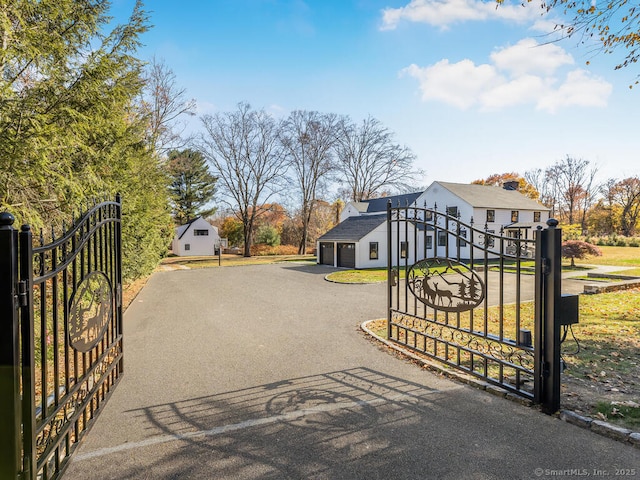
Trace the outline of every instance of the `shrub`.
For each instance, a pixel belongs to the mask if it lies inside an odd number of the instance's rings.
[[[292,245],[286,245],[270,246],[266,244],[260,244],[256,245],[251,245],[251,255],[254,256],[281,255],[296,255],[298,251],[297,247]]]
[[[620,246],[622,247],[627,246],[627,242],[625,237],[619,237],[616,242],[615,244],[616,246]]]
[[[628,246],[631,247],[639,247],[640,245],[640,241],[636,238],[634,237],[628,242]]]
[[[574,240],[569,240],[562,243],[562,257],[571,259],[571,266],[575,268],[575,258],[583,259],[589,256],[601,256],[602,254],[600,249],[594,245],[582,241]]]
[[[262,225],[258,230],[256,236],[256,244],[265,244],[274,247],[280,245],[280,236],[278,233],[277,229],[272,226],[268,225]]]

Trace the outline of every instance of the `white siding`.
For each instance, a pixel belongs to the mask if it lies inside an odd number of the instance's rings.
[[[215,247],[219,244],[220,240],[217,229],[201,217],[190,224],[178,227],[172,245],[173,254],[180,256],[210,256],[215,254]],[[208,235],[194,235],[195,230],[203,231],[207,231]]]

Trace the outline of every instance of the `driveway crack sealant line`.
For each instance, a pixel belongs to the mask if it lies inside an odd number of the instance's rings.
[[[215,436],[236,431],[293,420],[310,415],[363,406],[372,406],[379,405],[384,403],[416,399],[411,395],[401,394],[396,396],[350,402],[341,402],[333,404],[326,404],[269,417],[252,419],[237,423],[216,427],[212,429],[181,434],[165,435],[156,436],[142,441],[127,443],[112,447],[107,447],[84,453],[79,452],[72,457],[72,461],[83,461],[116,453],[175,441],[190,440],[207,437]]]

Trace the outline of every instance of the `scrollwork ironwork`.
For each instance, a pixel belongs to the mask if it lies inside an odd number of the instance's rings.
[[[491,337],[459,329],[454,327],[420,319],[420,324],[417,328],[412,316],[397,314],[393,318],[393,324],[407,329],[415,334],[422,335],[439,340],[456,348],[462,348],[478,355],[491,358],[498,362],[511,364],[523,370],[533,372],[534,364],[533,352],[529,349],[524,349],[514,344],[500,341]]]

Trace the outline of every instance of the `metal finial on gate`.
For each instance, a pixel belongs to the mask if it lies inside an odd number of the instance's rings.
[[[11,226],[15,222],[15,218],[11,213],[4,211],[5,212],[0,212],[0,227],[6,227]]]
[[[549,218],[546,223],[547,224],[549,228],[555,228],[557,227],[559,223],[558,220],[557,220],[553,218]]]

